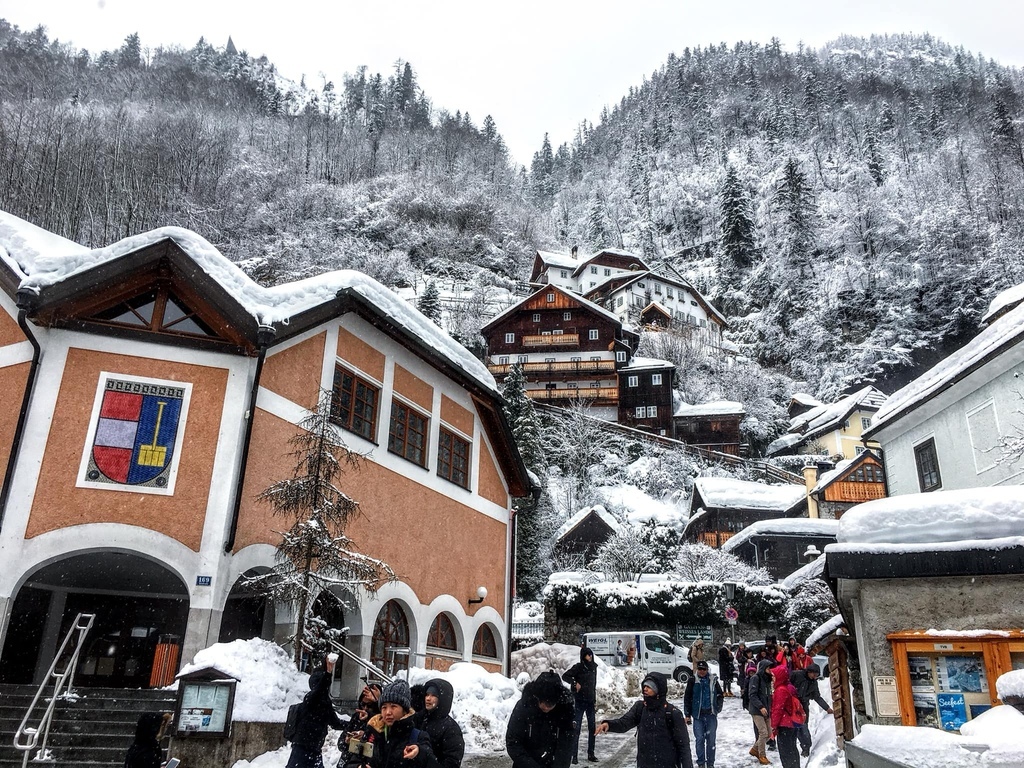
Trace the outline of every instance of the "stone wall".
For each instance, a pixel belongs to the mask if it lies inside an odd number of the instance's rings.
[[[283,730],[284,722],[240,722],[236,721],[232,724],[229,738],[217,738],[197,736],[175,738],[170,747],[170,757],[175,757],[181,760],[181,768],[222,768],[233,765],[240,760],[250,760],[263,753],[276,750],[284,745]]]

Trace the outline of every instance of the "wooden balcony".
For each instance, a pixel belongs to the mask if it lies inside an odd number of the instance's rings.
[[[531,362],[520,364],[524,373],[529,377],[557,374],[565,374],[569,375],[578,374],[586,375],[603,374],[614,374],[616,369],[615,360],[605,360],[587,361]],[[488,364],[489,371],[496,376],[506,376],[514,364]]]
[[[526,390],[526,395],[533,400],[544,401],[566,401],[575,399],[610,402],[618,402],[618,387],[582,387],[580,388],[548,389],[540,389]]]
[[[523,337],[522,342],[524,347],[547,348],[558,346],[569,346],[578,347],[580,338],[578,334],[552,334],[550,335],[527,335]]]

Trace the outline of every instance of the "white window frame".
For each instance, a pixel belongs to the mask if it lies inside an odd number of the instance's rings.
[[[658,410],[657,406],[647,406],[647,418],[657,418],[657,410]]]
[[[573,318],[571,316],[571,312],[563,312],[563,320],[565,321],[569,321]]]
[[[592,341],[599,340],[599,329],[590,329],[589,332],[588,339]]]
[[[651,382],[653,386],[660,386],[662,383],[662,374],[658,373],[659,374],[653,374]]]
[[[616,362],[626,362],[626,351],[616,351],[615,358]]]
[[[505,343],[510,344],[515,343],[515,332],[507,332],[505,335]]]
[[[635,409],[635,418],[645,418],[646,407],[642,406],[637,406]]]
[[[629,375],[627,378],[627,387],[634,388],[638,386],[639,381],[639,377],[636,375]]]
[[[541,317],[540,313],[533,313],[532,316],[532,322],[537,323],[541,322]]]

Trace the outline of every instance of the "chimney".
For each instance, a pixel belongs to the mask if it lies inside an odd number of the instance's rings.
[[[578,245],[573,245],[571,249],[571,256],[575,261],[578,257]]]

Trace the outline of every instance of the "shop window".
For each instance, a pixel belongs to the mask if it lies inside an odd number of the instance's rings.
[[[358,376],[344,367],[336,365],[331,400],[331,421],[345,429],[359,435],[368,440],[374,440],[375,435],[379,397],[379,388]]]
[[[941,478],[934,440],[930,438],[914,447],[915,460],[919,481],[920,491],[925,492],[935,490],[941,487]]]

